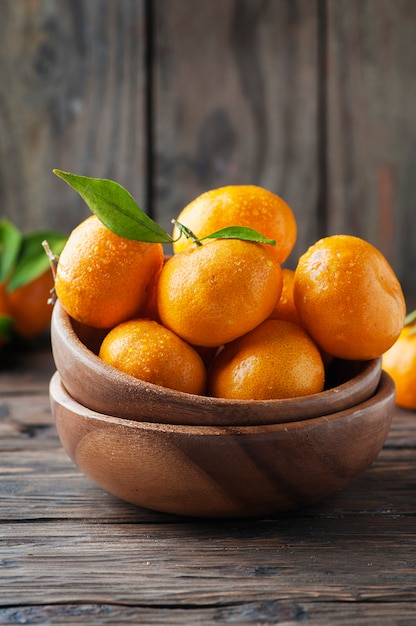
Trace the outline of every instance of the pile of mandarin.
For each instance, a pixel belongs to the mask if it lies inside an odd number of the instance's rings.
[[[280,197],[258,186],[238,185],[216,189],[200,195],[179,213],[173,232],[173,255],[165,256],[162,244],[139,241],[119,236],[110,230],[94,214],[82,222],[71,234],[59,258],[55,279],[55,291],[63,307],[71,317],[86,325],[107,330],[99,352],[101,358],[116,368],[139,379],[183,392],[244,400],[259,400],[295,397],[316,393],[324,390],[326,366],[333,358],[363,360],[379,357],[395,343],[403,327],[406,310],[401,287],[389,263],[377,249],[363,239],[347,235],[328,236],[316,242],[298,259],[295,271],[284,267],[296,241],[297,226],[293,211]],[[231,237],[205,239],[207,235],[230,226],[250,227],[272,241],[275,245]],[[192,236],[182,235],[177,223],[186,227]]]

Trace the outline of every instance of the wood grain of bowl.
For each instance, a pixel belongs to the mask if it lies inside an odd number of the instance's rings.
[[[184,425],[248,425],[286,423],[329,414],[346,409],[366,400],[374,394],[380,379],[381,371],[381,359],[366,361],[334,361],[328,372],[327,388],[321,393],[299,398],[257,401],[226,400],[182,393],[138,380],[117,370],[100,359],[96,354],[106,331],[93,329],[77,323],[68,316],[58,301],[54,308],[51,327],[52,348],[56,367],[63,383],[72,398],[89,409],[121,418],[148,422]]]
[[[108,492],[124,500],[143,507],[173,514],[202,517],[247,517],[278,513],[316,502],[346,487],[368,468],[377,456],[388,434],[394,407],[395,387],[390,377],[383,371],[376,393],[369,399],[353,407],[337,413],[296,422],[255,426],[208,426],[178,425],[133,421],[95,412],[76,402],[66,391],[57,372],[50,382],[51,406],[62,445],[74,462],[89,479]]]

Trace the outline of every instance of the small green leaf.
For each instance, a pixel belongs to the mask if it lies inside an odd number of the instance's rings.
[[[62,251],[67,239],[66,235],[53,231],[39,231],[27,234],[23,237],[17,263],[8,285],[8,291],[10,292],[32,281],[48,270],[50,266],[50,262],[42,245],[43,240],[47,240],[54,254],[59,255]]]
[[[6,219],[2,219],[0,222],[0,282],[5,282],[8,278],[17,260],[21,244],[22,235],[19,229]]]
[[[119,236],[139,241],[157,243],[172,243],[172,237],[147,215],[142,211],[130,193],[119,184],[110,180],[80,176],[54,169],[53,172],[79,193],[90,209],[106,227]]]
[[[265,237],[260,233],[252,228],[240,226],[231,226],[219,230],[206,236],[200,238],[200,240],[210,238],[214,239],[221,238],[232,238],[261,243],[265,243],[270,245],[275,246],[276,244],[275,240],[272,240]]]
[[[414,310],[406,316],[404,323],[405,326],[409,325],[416,321],[416,310]]]
[[[13,318],[9,316],[2,314],[0,314],[0,339],[4,341],[10,339],[13,323]]]

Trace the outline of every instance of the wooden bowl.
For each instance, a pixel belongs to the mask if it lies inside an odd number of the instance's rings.
[[[366,361],[345,361],[335,360],[328,371],[327,389],[321,393],[299,398],[277,400],[255,401],[227,400],[178,392],[138,380],[119,371],[101,360],[97,355],[100,344],[106,332],[81,325],[68,316],[58,301],[54,308],[51,327],[52,349],[57,370],[66,389],[75,400],[89,409],[121,418],[150,422],[190,425],[248,425],[286,423],[329,414],[348,408],[366,400],[375,393],[381,374],[381,359]]]
[[[58,372],[53,376],[50,386],[51,405],[62,445],[74,462],[87,477],[108,492],[136,505],[164,512],[188,516],[211,517],[247,517],[278,513],[315,502],[347,486],[368,468],[380,451],[388,433],[394,408],[395,388],[391,378],[383,371],[377,392],[368,400],[354,407],[331,415],[285,424],[254,426],[201,426],[148,423],[122,419],[92,411],[73,400],[62,384]]]

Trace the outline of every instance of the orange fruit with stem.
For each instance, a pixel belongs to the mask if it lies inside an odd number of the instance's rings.
[[[56,271],[55,286],[56,294],[67,313],[80,322],[98,328],[109,328],[141,314],[153,290],[164,261],[163,248],[161,244],[138,241],[119,236],[107,228],[94,214],[82,222],[72,231],[60,256]]]
[[[260,233],[265,237],[276,242],[276,246],[269,246],[276,256],[279,263],[283,263],[292,250],[296,241],[297,231],[296,221],[292,211],[285,201],[275,194],[261,187],[253,185],[231,185],[208,191],[200,195],[184,208],[177,217],[177,221],[187,227],[200,239],[223,228],[231,226],[240,226],[252,228]],[[173,232],[173,248],[175,253],[182,251],[191,246],[192,242],[188,239],[180,236],[180,231],[176,225]]]
[[[321,348],[332,356],[347,359],[370,359],[379,357],[394,344],[402,330],[406,310],[404,296],[399,282],[393,270],[386,259],[379,250],[363,239],[347,235],[335,235],[321,239],[311,246],[300,258],[295,272],[294,291],[294,300],[302,325]]]
[[[43,239],[48,238],[52,246],[57,253],[61,251],[66,240],[66,235],[53,231],[34,231],[23,233],[20,229],[7,219],[1,219],[0,226],[0,334],[3,338],[13,340],[16,336],[31,340],[47,329],[50,323],[52,311],[51,299],[54,282],[52,273],[42,246]]]
[[[179,391],[196,394],[204,394],[206,387],[206,369],[200,356],[192,347],[172,332],[154,320],[144,319],[134,319],[118,325],[107,334],[102,343],[99,353],[100,358],[121,371],[141,380]]]
[[[390,375],[395,383],[396,389],[396,404],[404,408],[414,410],[416,409],[416,310],[407,316],[405,324],[397,340],[390,349],[384,353],[382,360],[383,369]]]
[[[325,370],[319,349],[303,329],[296,324],[282,320],[266,320],[250,332],[225,346],[215,359],[210,369],[208,393],[213,396],[231,399],[252,400],[264,400],[297,397],[317,393],[323,390],[325,379]]]
[[[280,265],[271,249],[259,243],[237,239],[212,239],[173,255],[165,264],[160,275],[157,288],[157,300],[159,316],[162,323],[188,342],[198,346],[217,346],[228,342],[249,331],[268,317],[280,295],[282,284],[282,273]]]

